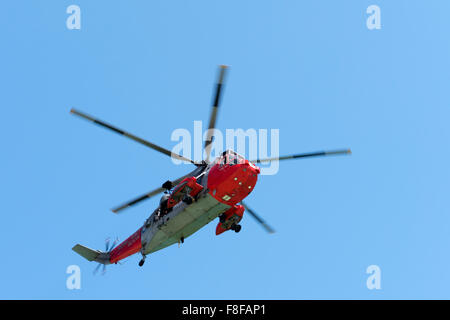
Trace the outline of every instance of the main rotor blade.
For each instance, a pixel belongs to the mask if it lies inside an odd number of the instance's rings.
[[[259,223],[264,227],[266,231],[270,233],[274,233],[276,231],[271,227],[259,216],[243,202],[241,200],[241,203],[244,207],[247,212]]]
[[[111,208],[112,212],[117,213],[144,200],[148,199],[164,191],[165,189],[161,187],[160,187],[140,196],[121,205],[112,209]],[[179,178],[173,181],[172,180],[173,187],[174,186],[178,185],[181,181],[187,177],[189,175],[185,175],[185,176]]]
[[[275,157],[262,159],[257,159],[250,162],[257,163],[267,162],[274,161],[279,161],[283,160],[301,158],[314,157],[323,156],[340,155],[351,154],[351,150],[349,149],[344,149],[346,150],[341,150],[323,151],[308,153],[297,154],[279,157]]]
[[[102,264],[98,263],[97,267],[94,269],[93,274],[96,275],[101,265]]]
[[[113,131],[117,133],[125,136],[133,140],[146,146],[159,152],[174,158],[185,161],[195,164],[193,160],[184,157],[178,154],[173,153],[170,151],[157,145],[136,136],[130,133],[124,131],[111,125],[100,120],[96,119],[91,116],[74,109],[72,109],[69,111],[73,114],[92,122],[98,125]]]
[[[159,187],[161,188],[158,188],[131,200],[119,206],[112,209],[111,208],[112,212],[117,213],[144,200],[148,199],[164,191],[166,189]]]
[[[213,136],[213,129],[215,129],[216,119],[217,119],[218,109],[220,104],[223,85],[225,78],[225,74],[228,67],[224,65],[221,65],[216,86],[215,96],[214,97],[213,104],[210,116],[209,124],[206,138],[204,148],[206,152],[206,158],[205,160],[208,164],[209,160],[212,146]]]

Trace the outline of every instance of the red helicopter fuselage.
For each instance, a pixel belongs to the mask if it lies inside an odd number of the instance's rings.
[[[241,229],[240,223],[245,210],[252,217],[269,233],[275,232],[260,216],[246,205],[243,201],[254,189],[260,169],[253,163],[264,163],[284,160],[350,154],[350,149],[344,149],[293,154],[285,156],[257,159],[250,161],[230,150],[224,152],[212,162],[208,162],[211,154],[215,126],[220,103],[227,66],[221,65],[218,74],[208,128],[204,145],[205,159],[198,163],[187,157],[173,152],[75,109],[71,109],[71,113],[95,124],[112,131],[172,158],[193,164],[197,168],[187,175],[173,181],[168,181],[158,188],[116,207],[112,211],[116,213],[167,190],[161,199],[158,207],[145,222],[143,226],[116,247],[110,248],[108,241],[105,251],[94,250],[79,244],[75,245],[72,249],[89,261],[96,261],[102,264],[108,264],[115,263],[133,254],[140,252],[142,256],[139,266],[143,265],[147,254],[155,252],[176,243],[183,243],[185,239],[219,216],[219,222],[216,228],[216,236],[230,229],[238,233]]]
[[[193,202],[200,200],[197,198],[201,191],[205,191],[214,199],[218,202],[226,205],[225,211],[220,213],[220,220],[216,228],[216,236],[231,229],[236,228],[241,220],[245,211],[243,206],[237,204],[252,192],[256,184],[260,169],[252,163],[232,151],[226,151],[206,168],[197,176],[193,175],[185,178],[179,184],[175,186],[171,192],[167,202],[168,211],[184,200],[186,196],[191,198]],[[143,239],[142,234],[146,228],[143,226],[112,250],[109,257],[109,263],[115,263],[129,256],[142,251],[143,247]],[[161,210],[160,206],[157,210]],[[195,174],[197,170],[192,173]]]

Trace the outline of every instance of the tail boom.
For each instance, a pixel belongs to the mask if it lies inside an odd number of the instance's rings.
[[[95,261],[102,264],[113,264],[123,259],[140,251],[142,247],[141,238],[141,232],[142,228],[140,228],[128,238],[112,250],[108,252],[101,251],[92,249],[85,246],[78,244],[71,249],[89,261]]]
[[[102,264],[110,264],[110,254],[107,252],[100,251],[98,250],[94,250],[85,246],[78,244],[71,249],[89,261],[95,261]]]

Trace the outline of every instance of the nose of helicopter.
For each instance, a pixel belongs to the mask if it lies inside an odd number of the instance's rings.
[[[249,195],[253,190],[256,184],[258,175],[260,173],[260,169],[252,163],[247,160],[244,161],[246,162],[239,164],[219,166],[210,172],[208,179],[208,187],[212,196],[219,201],[226,204],[233,205],[239,202]]]

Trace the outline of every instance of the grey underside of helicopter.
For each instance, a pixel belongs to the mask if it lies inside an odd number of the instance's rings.
[[[157,221],[154,214],[150,217],[143,229],[141,238],[143,247],[143,253],[146,254],[152,253],[179,242],[181,238],[185,239],[216,218],[231,207],[216,200],[206,192],[199,196],[197,200],[189,205],[181,201],[173,209],[173,210]]]

